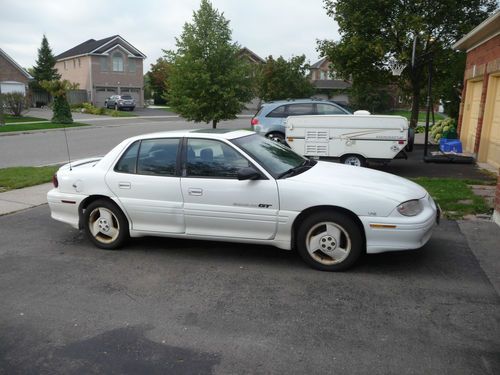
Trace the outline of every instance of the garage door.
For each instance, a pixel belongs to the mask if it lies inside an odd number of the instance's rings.
[[[474,145],[476,137],[476,132],[479,115],[480,104],[483,81],[468,81],[467,84],[466,99],[464,105],[462,127],[460,133],[460,139],[463,145],[464,150],[467,152],[474,153]]]
[[[96,87],[95,92],[94,105],[97,107],[103,107],[104,105],[104,101],[109,97],[113,95],[117,94],[117,88],[115,87]]]
[[[2,81],[4,82],[0,82],[0,92],[4,94],[10,93],[14,93],[18,92],[24,94],[25,94],[25,84],[19,82],[9,81]]]
[[[496,168],[500,168],[500,76],[494,76],[489,79],[484,118],[479,154],[479,161],[488,163]]]
[[[141,106],[142,101],[140,99],[140,91],[142,91],[138,88],[121,88],[121,90],[120,90],[122,95],[130,95],[135,99],[136,105],[137,106]]]

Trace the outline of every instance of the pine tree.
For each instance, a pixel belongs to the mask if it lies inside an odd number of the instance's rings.
[[[176,39],[177,51],[168,53],[169,59],[172,63],[170,74],[168,78],[168,97],[170,106],[183,117],[190,121],[211,123],[214,129],[220,120],[234,119],[253,95],[250,64],[239,56],[240,47],[235,43],[231,43],[231,32],[228,21],[212,5],[208,0],[201,0],[200,9],[193,14],[193,23],[185,23],[181,37]]]
[[[42,81],[46,81],[59,80],[61,77],[56,68],[54,68],[56,61],[55,57],[52,52],[47,39],[45,35],[43,35],[42,43],[38,51],[38,57],[36,61],[36,65],[33,69],[33,76],[36,82],[39,83]]]

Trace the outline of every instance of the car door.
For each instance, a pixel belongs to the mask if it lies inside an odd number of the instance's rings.
[[[177,159],[179,152],[180,138],[159,138],[157,139],[148,139],[134,142],[122,156],[113,169],[106,174],[106,183],[122,204],[131,221],[132,230],[140,231],[170,233],[185,233],[185,226],[182,207],[183,203]]]
[[[186,226],[186,233],[190,235],[211,236],[225,238],[272,239],[276,235],[279,204],[277,184],[274,179],[268,179],[264,176],[258,180],[238,180],[237,172],[240,168],[252,166],[250,162],[231,145],[219,140],[196,138],[188,138],[186,142],[186,158],[183,167],[183,176],[181,180],[181,187],[184,200],[184,214]]]

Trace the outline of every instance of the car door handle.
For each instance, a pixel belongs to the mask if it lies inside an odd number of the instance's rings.
[[[200,188],[188,188],[188,194],[192,196],[201,196],[203,194],[203,190]]]
[[[131,189],[131,183],[129,182],[119,182],[119,184],[118,185],[120,189]]]

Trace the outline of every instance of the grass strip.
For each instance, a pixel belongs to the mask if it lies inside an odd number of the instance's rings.
[[[411,116],[411,111],[399,110],[395,110],[393,111],[389,111],[382,113],[385,115],[395,115],[404,117],[408,119],[408,121],[410,120]],[[425,122],[426,120],[426,112],[419,112],[418,121],[421,122]],[[435,119],[436,122],[445,118],[446,117],[439,113],[435,113],[434,115]],[[432,114],[430,114],[430,123],[432,123]]]
[[[44,167],[12,167],[0,169],[0,192],[32,186],[50,182],[54,173],[59,169],[59,166],[46,166]]]
[[[444,217],[455,220],[461,219],[466,215],[487,214],[491,213],[491,209],[487,204],[483,197],[475,195],[469,185],[489,185],[495,182],[477,180],[442,178],[434,178],[420,177],[411,179],[425,188],[440,206],[443,212]]]
[[[71,127],[88,126],[88,124],[79,123],[75,122],[71,124],[58,124],[50,122],[43,122],[45,123],[27,124],[7,124],[4,126],[0,126],[0,133],[8,132],[27,131],[37,130],[54,129],[67,127],[67,128]]]
[[[32,117],[26,116],[16,116],[8,114],[4,114],[5,123],[7,124],[23,122],[45,121],[49,121],[48,120],[41,118]]]

